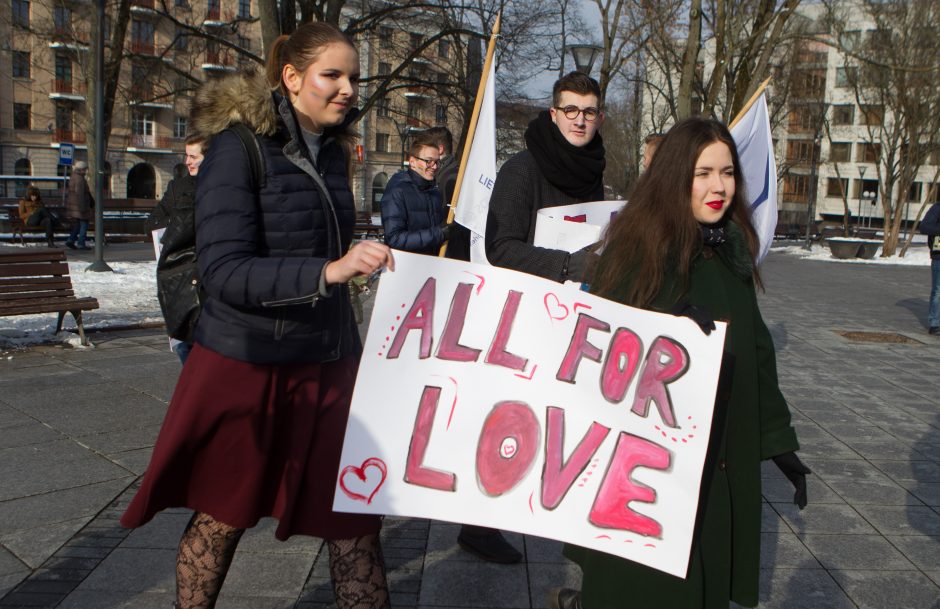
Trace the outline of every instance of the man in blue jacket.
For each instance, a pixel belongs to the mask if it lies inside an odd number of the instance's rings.
[[[928,246],[931,257],[931,271],[932,281],[928,317],[928,332],[933,335],[940,334],[940,202],[933,204],[919,225],[920,232],[926,234],[928,239]]]
[[[409,167],[393,176],[387,186],[380,204],[386,244],[392,248],[420,254],[437,255],[441,246],[449,237],[450,227],[447,223],[447,208],[435,181],[435,177],[440,166],[440,153],[438,147],[420,135],[415,138],[410,148]]]

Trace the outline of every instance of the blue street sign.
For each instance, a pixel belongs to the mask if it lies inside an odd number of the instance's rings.
[[[61,143],[59,149],[59,165],[72,166],[73,162],[75,146],[69,143]]]

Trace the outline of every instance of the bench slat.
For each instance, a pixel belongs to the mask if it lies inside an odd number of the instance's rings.
[[[51,261],[49,262],[66,261],[66,255],[63,250],[53,249],[46,249],[41,251],[31,252],[4,253],[0,255],[0,265],[11,263],[36,262]]]
[[[51,262],[49,263],[32,263],[10,264],[0,264],[0,278],[5,277],[48,276],[69,276],[69,269],[67,263],[61,262]]]
[[[65,289],[47,290],[32,292],[0,293],[0,303],[5,304],[14,301],[27,301],[31,300],[55,298],[74,297],[74,291],[70,288],[63,288]]]
[[[8,292],[20,290],[47,289],[55,289],[60,286],[71,287],[71,282],[68,276],[60,277],[28,277],[6,278],[0,278],[0,292]]]
[[[90,310],[99,308],[99,304],[95,298],[83,298],[79,299],[71,298],[62,298],[46,303],[37,303],[33,302],[20,306],[10,306],[6,303],[0,303],[0,316],[6,316],[80,310]]]

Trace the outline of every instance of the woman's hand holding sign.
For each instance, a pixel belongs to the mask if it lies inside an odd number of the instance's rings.
[[[328,284],[344,283],[357,276],[369,275],[384,268],[394,271],[394,259],[389,246],[373,241],[361,241],[352,246],[344,256],[338,260],[329,262],[324,268],[325,279]]]

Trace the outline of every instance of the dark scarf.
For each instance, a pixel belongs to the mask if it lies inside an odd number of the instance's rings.
[[[605,168],[605,153],[601,136],[599,131],[585,147],[576,147],[568,142],[551,119],[548,111],[542,111],[529,125],[525,133],[525,139],[527,148],[533,156],[542,174],[548,182],[569,196],[580,199],[584,199],[603,196],[603,172]]]
[[[728,219],[724,219],[718,223],[710,225],[700,224],[703,237],[703,244],[724,261],[728,268],[744,280],[750,277],[753,271],[753,261],[744,232],[733,222]]]

